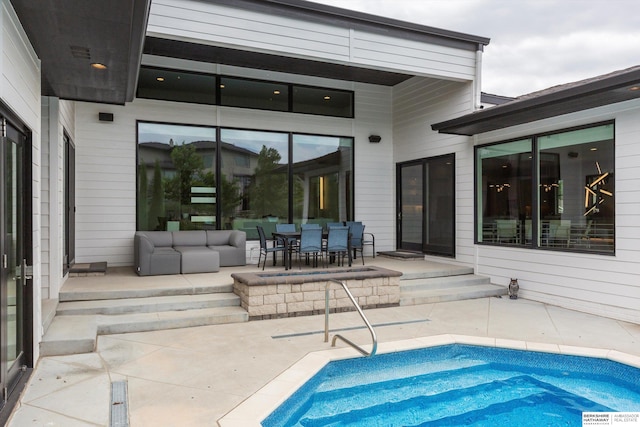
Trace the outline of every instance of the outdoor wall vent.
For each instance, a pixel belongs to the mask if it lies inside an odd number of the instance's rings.
[[[379,143],[381,140],[381,136],[377,135],[370,135],[369,138],[369,142],[372,143]]]
[[[113,113],[108,113],[100,112],[99,115],[99,121],[112,122],[113,122],[114,118],[114,117]]]

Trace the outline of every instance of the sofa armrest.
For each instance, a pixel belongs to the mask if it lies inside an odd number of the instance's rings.
[[[246,233],[243,231],[237,230],[233,230],[230,235],[229,238],[229,244],[234,247],[241,248],[246,248]]]

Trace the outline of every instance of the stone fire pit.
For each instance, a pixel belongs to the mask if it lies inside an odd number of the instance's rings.
[[[234,273],[233,291],[241,298],[241,306],[248,311],[250,320],[268,319],[319,314],[325,314],[325,287],[330,280],[346,281],[347,286],[362,308],[373,308],[399,306],[400,294],[399,283],[401,272],[373,266],[356,267],[324,270]],[[329,305],[331,311],[347,311],[355,309],[342,288],[336,284],[330,284]]]

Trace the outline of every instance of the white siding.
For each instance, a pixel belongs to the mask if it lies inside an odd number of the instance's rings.
[[[387,35],[374,34],[357,29],[266,13],[189,0],[153,0],[149,20],[148,35],[274,54],[345,64],[349,63],[360,66],[458,80],[472,80],[475,76],[475,52],[424,43]]]
[[[42,123],[41,127],[42,131],[41,139],[42,143],[41,148],[41,175],[42,179],[41,186],[41,274],[42,299],[50,299],[50,257],[51,255],[50,226],[49,222],[50,216],[50,145],[52,136],[49,121],[51,115],[56,113],[51,111],[53,107],[49,104],[56,104],[56,100],[43,96],[41,104]]]
[[[356,97],[355,114],[357,118],[355,122],[355,154],[354,199],[355,219],[364,223],[366,232],[375,234],[376,251],[395,250],[395,166],[392,161],[394,141],[392,129],[393,118],[392,103],[392,89],[387,87],[364,85],[358,84],[356,88]],[[380,135],[382,140],[378,143],[370,143],[368,139],[370,135]],[[364,254],[370,254],[366,248]]]
[[[41,317],[41,223],[40,219],[41,207],[41,176],[40,169],[41,165],[40,80],[40,62],[27,38],[11,5],[8,0],[2,0],[1,9],[1,23],[2,27],[0,32],[2,52],[0,63],[0,99],[32,130],[32,175],[33,199],[32,203],[33,215],[32,219],[33,229],[33,261],[34,273],[32,298],[34,315],[33,324],[33,337],[34,358],[38,358],[38,343],[42,334]]]
[[[511,277],[518,278],[522,297],[581,311],[628,321],[640,324],[640,217],[640,188],[637,184],[640,180],[640,120],[640,101],[629,101],[578,113],[566,115],[505,130],[488,133],[477,138],[477,144],[503,140],[515,137],[615,119],[615,143],[616,251],[615,256],[556,252],[483,246],[477,245],[478,262],[477,273],[491,276],[493,283],[507,285]]]
[[[355,90],[357,120],[349,119],[246,109],[197,105],[140,99],[124,106],[77,103],[76,108],[76,230],[76,262],[107,261],[110,266],[133,265],[133,235],[135,231],[136,199],[136,120],[248,128],[263,130],[273,130],[355,137],[355,216],[366,223],[367,231],[376,234],[376,250],[393,250],[394,182],[394,165],[390,160],[392,155],[391,112],[391,88],[334,81],[332,87]],[[279,79],[317,85],[327,85],[330,80],[278,74]],[[114,122],[98,122],[98,112],[114,113]],[[380,134],[384,140],[379,144],[370,144],[367,137],[372,134]],[[264,78],[264,74],[253,71],[249,74]],[[275,73],[269,73],[271,79]]]
[[[394,87],[394,120],[393,124],[394,154],[395,163],[455,153],[456,171],[456,262],[471,265],[474,261],[473,236],[473,151],[470,138],[440,134],[431,130],[431,124],[469,113],[473,98],[473,88],[471,83],[460,83],[434,80],[423,78],[415,78]]]

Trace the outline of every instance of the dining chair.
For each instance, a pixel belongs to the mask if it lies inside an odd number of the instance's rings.
[[[322,228],[307,228],[301,230],[300,239],[299,243],[296,249],[298,256],[298,265],[301,270],[301,255],[305,253],[305,256],[313,255],[314,257],[313,267],[318,267],[318,254],[322,258],[323,254],[322,249]]]
[[[276,224],[276,232],[296,232],[296,225],[292,223],[280,223]],[[287,238],[289,246],[297,244],[297,239],[298,238],[292,237]]]
[[[327,222],[326,225],[327,230],[328,230],[333,227],[343,227],[344,225],[344,223],[340,222]]]
[[[364,250],[364,246],[372,246],[372,255],[374,259],[376,255],[375,246],[375,237],[373,233],[363,231],[367,227],[360,221],[347,221],[344,225],[351,227],[352,231],[351,230],[352,235],[356,234],[353,229],[353,226],[358,224],[362,225],[363,232],[362,233],[362,239],[361,243],[362,249],[362,255]],[[354,255],[355,257],[355,252]]]
[[[363,248],[363,241],[364,231],[365,227],[362,222],[357,222],[348,222],[346,223],[349,228],[350,232],[350,243],[353,253],[353,258],[356,259],[357,257],[357,252],[360,252],[362,260],[362,264],[365,265],[364,259]]]
[[[285,246],[280,244],[276,241],[267,240],[263,227],[258,225],[257,228],[260,244],[260,253],[258,263],[258,267],[259,269],[261,259],[264,254],[264,258],[265,257],[263,265],[262,270],[264,270],[269,253],[274,254],[274,266],[275,264],[275,255],[279,252],[283,252],[283,257],[286,256],[285,250],[286,250]],[[272,242],[272,246],[269,246],[269,242]]]
[[[325,249],[327,256],[336,256],[339,265],[344,265],[344,257],[348,256],[350,262],[349,241],[349,227],[345,226],[336,226],[334,227],[330,227],[328,231],[327,243]]]
[[[322,229],[321,225],[317,223],[306,223],[300,225],[301,230],[306,229]]]

